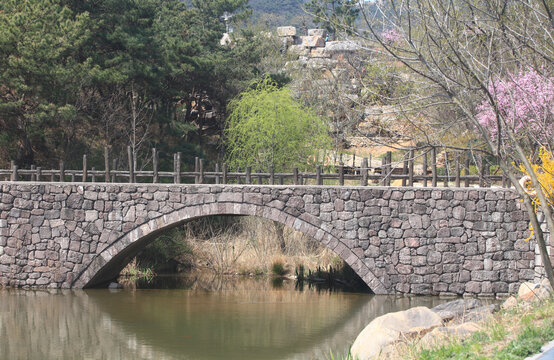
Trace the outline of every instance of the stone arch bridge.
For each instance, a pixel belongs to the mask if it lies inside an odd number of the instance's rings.
[[[258,216],[285,224],[318,240],[347,262],[376,294],[403,293],[453,295],[469,294],[494,296],[516,291],[520,282],[533,279],[538,271],[534,243],[523,241],[527,237],[528,219],[516,194],[508,189],[355,187],[307,186],[205,185],[23,183],[5,182],[0,184],[0,285],[19,287],[78,288],[94,286],[113,279],[132,257],[161,232],[195,218],[226,214]]]

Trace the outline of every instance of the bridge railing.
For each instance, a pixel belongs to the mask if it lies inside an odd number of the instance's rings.
[[[401,161],[392,161],[392,152],[387,152],[381,160],[381,164],[375,165],[371,158],[362,158],[358,166],[353,157],[351,166],[340,161],[336,166],[313,165],[314,172],[299,171],[297,167],[290,172],[258,171],[252,171],[252,168],[230,170],[226,163],[221,164],[217,163],[211,171],[206,171],[203,159],[195,158],[194,171],[182,171],[181,153],[174,154],[173,171],[161,171],[158,166],[159,161],[157,149],[152,149],[151,170],[137,170],[133,167],[136,162],[129,149],[128,169],[119,170],[115,161],[109,166],[109,154],[106,148],[104,168],[98,171],[95,167],[87,168],[87,155],[83,155],[82,170],[65,169],[65,163],[60,161],[58,169],[44,169],[33,165],[28,169],[21,169],[12,161],[10,169],[0,169],[0,180],[11,181],[89,182],[168,183],[222,184],[315,185],[348,185],[415,186],[432,187],[443,186],[468,187],[477,185],[481,187],[499,186],[510,187],[512,183],[501,173],[491,173],[491,169],[498,171],[497,167],[492,166],[483,159],[466,153],[456,152],[451,160],[447,152],[443,154],[442,162],[437,162],[437,155],[435,147],[416,155],[414,150],[408,151]]]

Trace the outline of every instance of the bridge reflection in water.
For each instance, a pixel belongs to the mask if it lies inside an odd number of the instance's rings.
[[[433,306],[442,301],[437,298],[400,298],[310,290],[293,291],[294,284],[286,284],[282,289],[273,289],[267,284],[254,283],[242,282],[224,287],[219,291],[193,290],[148,290],[126,291],[93,290],[81,291],[26,291],[22,290],[0,291],[0,359],[72,359],[76,358],[109,359],[319,359],[328,357],[329,350],[342,351],[347,349],[361,329],[373,318],[382,314],[419,305]]]

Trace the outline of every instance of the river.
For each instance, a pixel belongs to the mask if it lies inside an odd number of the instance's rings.
[[[329,351],[344,354],[365,325],[379,315],[420,305],[433,306],[445,301],[430,297],[395,297],[325,290],[305,286],[300,290],[293,280],[276,284],[266,279],[237,279],[173,277],[158,279],[148,284],[121,290],[96,289],[75,291],[37,290],[0,290],[0,359],[252,359],[330,359]]]

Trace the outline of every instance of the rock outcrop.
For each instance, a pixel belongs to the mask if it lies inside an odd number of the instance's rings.
[[[403,339],[416,337],[426,333],[434,328],[442,325],[442,320],[440,316],[426,307],[416,307],[405,311],[386,314],[375,319],[360,333],[352,346],[351,351],[353,357],[362,360],[369,359],[373,359],[380,355],[386,347],[398,342]]]

